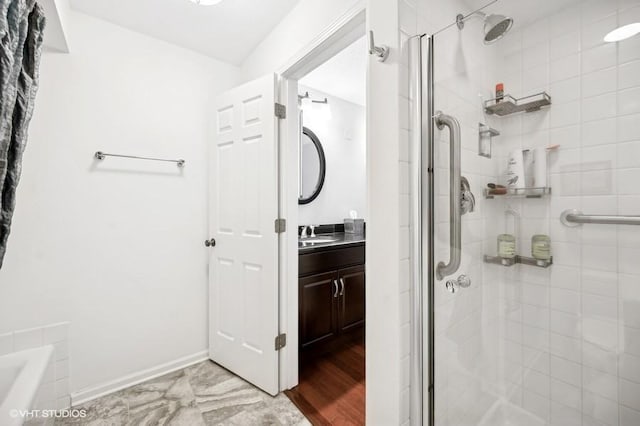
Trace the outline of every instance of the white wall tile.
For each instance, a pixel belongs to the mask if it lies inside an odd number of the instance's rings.
[[[573,409],[555,401],[551,402],[550,420],[550,424],[554,426],[582,426],[582,415],[580,410]]]
[[[620,406],[620,426],[636,426],[640,424],[640,411],[633,410],[624,406]]]
[[[640,140],[640,113],[635,115],[631,115],[619,117],[617,119],[617,123],[618,141],[625,141]]]
[[[618,53],[618,64],[624,64],[628,62],[640,59],[640,39],[637,37],[633,37],[624,41],[625,42],[618,43],[619,52]]]
[[[583,25],[582,30],[581,46],[583,50],[598,46],[604,44],[603,35],[605,35],[617,27],[617,16],[614,14],[602,19],[600,19],[587,25]]]
[[[636,356],[640,356],[640,329],[629,327],[620,326],[620,348],[624,353]]]
[[[556,288],[552,287],[550,290],[550,300],[549,304],[552,309],[568,313],[576,314],[580,313],[580,306],[581,296],[579,292],[574,291],[561,288]]]
[[[582,386],[582,375],[581,371],[582,367],[579,363],[567,360],[563,358],[551,355],[550,360],[550,375],[555,379],[572,385],[578,387]]]
[[[586,390],[592,393],[614,401],[618,401],[618,379],[616,375],[612,375],[589,367],[583,367],[582,376],[582,387]]]
[[[620,66],[617,68],[618,72],[618,89],[625,89],[640,86],[640,61],[633,61]]]
[[[577,410],[581,410],[582,401],[581,388],[558,380],[552,379],[551,382],[551,399],[556,402]]]
[[[582,104],[582,121],[584,122],[596,120],[599,120],[616,116],[616,94],[615,92],[589,98],[583,99]]]
[[[640,87],[636,87],[618,92],[618,114],[622,115],[636,113],[640,112]]]
[[[564,103],[575,100],[580,98],[580,81],[579,77],[573,77],[568,79],[557,81],[550,84],[549,89],[550,93],[553,93],[553,100],[554,104],[559,103]],[[614,84],[615,86],[615,79]]]
[[[583,396],[583,413],[597,420],[604,422],[609,425],[614,425],[618,424],[618,404],[613,401],[607,399],[591,393],[587,391],[584,391]]]
[[[616,65],[616,46],[612,43],[604,44],[582,52],[582,72],[586,74],[598,70],[611,67]]]
[[[614,92],[617,88],[617,80],[616,76],[617,70],[616,66],[610,68],[601,70],[591,73],[582,75],[582,97],[589,97],[599,95],[610,92]]]
[[[616,143],[617,125],[618,125],[616,119],[608,119],[588,122],[582,124],[582,146],[589,146]]]
[[[580,48],[580,34],[578,31],[570,33],[552,39],[549,44],[549,59],[554,60],[578,53]]]
[[[620,394],[619,396],[621,404],[627,407],[635,410],[640,411],[640,383],[632,382],[627,380],[623,378],[620,378],[619,383],[619,390]]]
[[[619,366],[620,372],[620,376],[625,378],[625,379],[636,383],[640,383],[640,357],[624,353],[620,355]]]
[[[617,144],[618,167],[623,168],[629,168],[636,167],[640,168],[640,141],[634,141],[632,142],[621,143]]]

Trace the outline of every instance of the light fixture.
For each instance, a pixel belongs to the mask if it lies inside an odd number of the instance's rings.
[[[618,28],[610,32],[604,37],[604,41],[609,43],[621,41],[640,33],[640,23],[633,23]]]
[[[223,1],[221,0],[189,0],[192,2],[198,5],[204,6],[208,6],[215,5]]]

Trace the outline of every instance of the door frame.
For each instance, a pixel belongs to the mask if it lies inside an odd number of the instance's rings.
[[[287,220],[287,231],[279,235],[279,280],[280,284],[279,313],[280,333],[287,333],[287,344],[279,353],[279,373],[280,391],[290,389],[298,385],[299,352],[298,329],[298,205],[299,155],[298,135],[299,131],[298,96],[298,80],[324,62],[366,34],[366,0],[359,0],[357,3],[293,57],[277,72],[279,79],[276,93],[280,100],[287,108],[286,120],[279,120],[278,126],[279,142],[278,156],[279,166],[279,216]]]

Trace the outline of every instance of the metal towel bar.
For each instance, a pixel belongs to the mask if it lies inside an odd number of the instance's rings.
[[[570,209],[564,211],[561,215],[560,219],[563,224],[570,227],[575,227],[584,224],[600,224],[623,225],[640,225],[640,216],[614,215],[586,215],[575,209]]]
[[[106,153],[99,151],[97,151],[94,155],[95,158],[99,160],[104,160],[104,158],[108,156],[115,157],[148,160],[153,161],[172,162],[176,163],[179,167],[183,167],[185,164],[185,160],[181,159],[176,160],[168,159],[163,159],[150,157],[146,157],[127,155],[112,154]]]

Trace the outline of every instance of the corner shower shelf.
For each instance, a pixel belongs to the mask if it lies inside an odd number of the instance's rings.
[[[553,257],[548,260],[541,260],[533,258],[516,255],[514,258],[506,258],[495,256],[484,255],[484,262],[487,263],[496,264],[508,267],[512,266],[519,263],[520,264],[539,267],[543,268],[547,268],[553,264]]]
[[[547,106],[551,104],[551,97],[546,92],[542,92],[536,94],[520,98],[515,98],[510,95],[505,95],[500,101],[496,98],[485,101],[485,112],[489,114],[494,114],[500,116],[504,116],[520,112],[530,112],[539,110],[542,106]]]
[[[550,187],[536,187],[532,188],[506,188],[507,193],[501,194],[491,193],[496,190],[489,188],[485,188],[483,192],[485,198],[489,199],[498,198],[514,198],[518,197],[529,198],[542,198],[551,194],[552,191]]]

